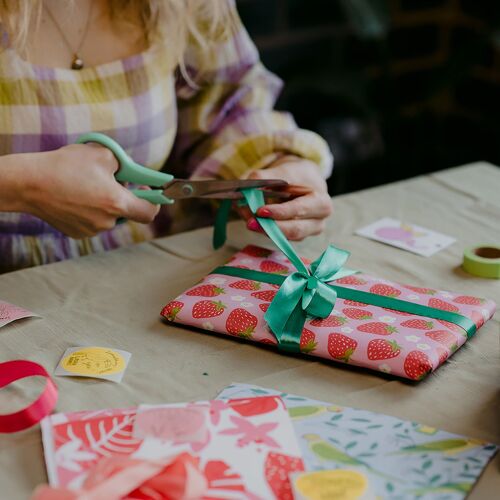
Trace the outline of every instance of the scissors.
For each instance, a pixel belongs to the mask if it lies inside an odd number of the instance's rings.
[[[255,180],[198,180],[176,179],[170,174],[153,170],[136,163],[115,140],[104,134],[92,132],[83,135],[78,138],[76,143],[81,144],[91,142],[100,144],[113,152],[119,164],[119,169],[115,174],[115,179],[120,182],[127,182],[161,188],[148,190],[132,189],[133,194],[139,198],[144,199],[154,204],[172,204],[177,199],[196,198],[239,199],[244,197],[239,190],[246,188],[260,188],[266,196],[281,198],[287,198],[292,195],[284,190],[289,186],[286,181],[277,179]]]

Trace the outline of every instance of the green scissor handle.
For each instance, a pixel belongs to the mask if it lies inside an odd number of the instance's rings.
[[[92,142],[97,143],[111,150],[117,159],[119,164],[119,169],[115,174],[115,180],[122,182],[130,182],[136,184],[159,187],[163,186],[174,179],[172,175],[147,168],[133,161],[133,160],[116,141],[104,134],[96,132],[92,132],[81,135],[75,143],[82,144]],[[130,191],[137,197],[148,201],[154,204],[172,204],[174,201],[163,195],[163,189],[151,190],[134,189]]]

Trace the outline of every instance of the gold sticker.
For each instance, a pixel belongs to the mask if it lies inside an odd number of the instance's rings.
[[[126,366],[126,362],[121,354],[113,350],[100,347],[83,347],[71,353],[63,358],[60,365],[63,369],[71,373],[84,376],[99,376],[115,374],[123,371]]]
[[[341,500],[355,500],[367,498],[368,488],[368,483],[366,478],[362,473],[352,470],[338,470],[327,470],[312,472],[301,474],[295,478],[294,485],[296,492],[300,494],[302,498],[309,500],[324,500],[328,499]]]

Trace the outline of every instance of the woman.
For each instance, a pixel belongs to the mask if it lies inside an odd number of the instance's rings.
[[[3,36],[0,58],[0,272],[61,260],[141,241],[185,227],[192,217],[200,224],[202,212],[167,214],[157,217],[158,207],[135,197],[113,179],[118,163],[107,149],[94,145],[74,145],[77,136],[88,131],[102,131],[117,140],[138,163],[182,177],[259,178],[282,178],[293,184],[310,186],[311,193],[287,202],[260,208],[259,216],[275,218],[289,239],[297,240],[321,232],[331,207],[324,179],[330,174],[332,158],[324,141],[314,133],[298,129],[289,115],[271,110],[282,83],[260,64],[258,54],[237,16],[233,0],[32,0],[4,0],[0,2],[0,20]],[[260,231],[257,221],[246,214],[248,229]],[[126,224],[116,225],[117,218],[127,218]]]

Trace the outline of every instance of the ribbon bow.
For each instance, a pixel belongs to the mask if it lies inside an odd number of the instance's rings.
[[[336,301],[337,292],[325,283],[354,273],[356,272],[343,267],[350,253],[330,245],[324,253],[308,269],[277,225],[274,220],[256,217],[263,229],[280,250],[287,256],[291,263],[297,270],[285,279],[265,314],[265,318],[278,341],[279,346],[283,349],[296,352],[300,352],[300,339],[303,327],[307,316],[311,316],[324,318],[330,314]],[[264,204],[264,197],[262,191],[254,189],[243,189],[242,193],[250,209],[255,215],[257,210]],[[225,223],[227,219],[227,215],[223,209],[216,228],[214,240],[220,243],[225,239]]]
[[[334,307],[337,297],[352,300],[422,316],[451,322],[466,330],[468,338],[475,334],[476,326],[470,318],[457,313],[360,290],[327,284],[327,282],[357,273],[356,271],[343,267],[350,253],[330,245],[322,255],[307,268],[274,220],[256,216],[256,212],[264,203],[263,192],[253,189],[245,189],[242,193],[250,209],[268,236],[290,261],[297,271],[285,278],[276,274],[227,266],[218,267],[214,272],[274,284],[281,285],[264,317],[277,339],[279,347],[287,351],[300,352],[300,340],[304,324],[308,316],[324,318],[330,314]],[[226,235],[226,225],[231,206],[231,200],[224,200],[217,216],[214,234],[214,245],[216,249],[224,243]]]
[[[300,338],[304,324],[308,316],[324,318],[330,314],[334,307],[337,296],[336,290],[325,283],[353,273],[353,271],[342,269],[350,253],[330,245],[323,254],[307,268],[299,258],[300,266],[296,266],[298,270],[287,277],[276,294],[265,315],[265,319],[276,337],[281,348],[290,351],[299,352]]]

